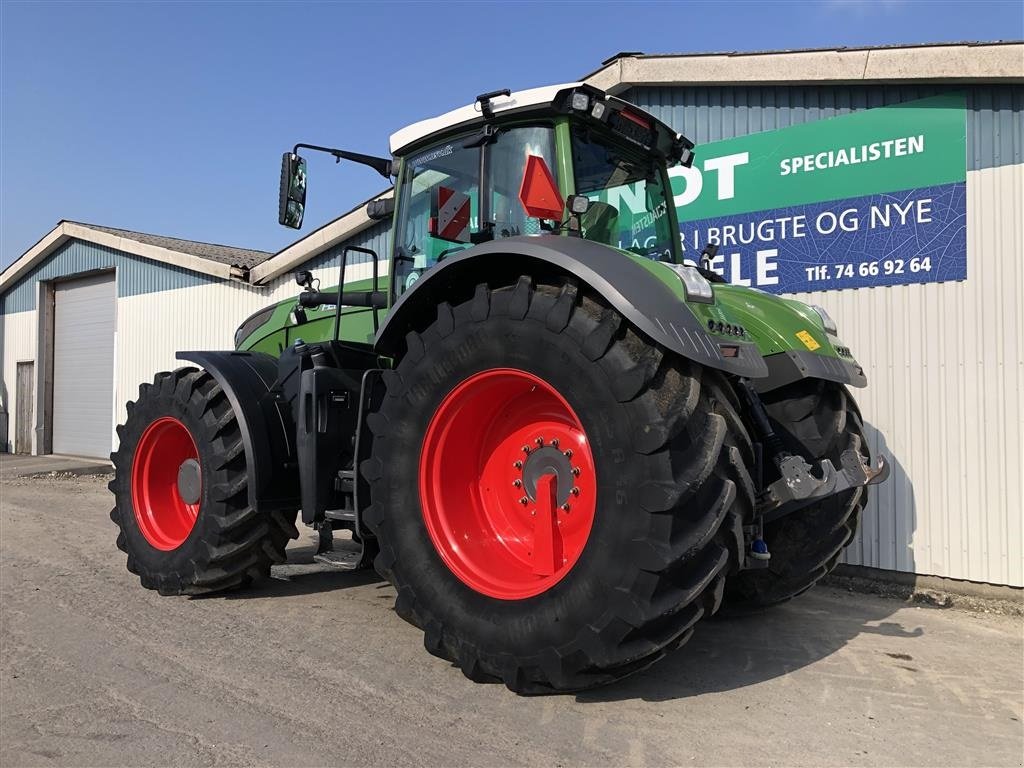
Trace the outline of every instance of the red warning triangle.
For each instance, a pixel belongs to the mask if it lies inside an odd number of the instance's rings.
[[[545,219],[561,220],[564,208],[564,204],[553,176],[543,158],[535,155],[528,155],[519,196],[524,208],[531,217]]]

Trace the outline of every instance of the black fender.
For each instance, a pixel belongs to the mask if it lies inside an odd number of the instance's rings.
[[[580,238],[549,235],[537,237],[519,236],[492,241],[452,255],[430,269],[406,291],[392,309],[375,338],[374,347],[381,354],[395,356],[400,349],[406,333],[433,320],[435,308],[442,301],[453,302],[470,296],[477,283],[504,280],[512,282],[520,275],[529,274],[535,279],[561,275],[572,275],[597,293],[646,336],[675,353],[706,366],[744,377],[759,378],[769,374],[755,343],[713,338],[673,292],[640,264],[607,246]],[[730,347],[731,357],[724,357],[721,347]]]
[[[248,488],[249,504],[260,511],[275,509],[298,509],[300,502],[298,476],[296,467],[295,428],[290,406],[278,398],[273,390],[278,371],[278,360],[268,354],[237,351],[186,351],[177,353],[177,359],[194,362],[210,373],[224,391],[237,417],[247,460],[249,479]]]
[[[754,389],[761,394],[806,378],[817,378],[859,388],[867,387],[867,380],[863,368],[854,360],[847,360],[819,355],[809,351],[791,350],[763,357],[768,369],[768,377],[751,382]]]

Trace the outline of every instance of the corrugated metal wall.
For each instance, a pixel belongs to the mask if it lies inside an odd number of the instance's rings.
[[[123,253],[117,250],[92,243],[71,240],[19,279],[0,299],[0,309],[4,314],[35,309],[37,296],[37,281],[59,278],[69,275],[103,269],[117,268],[118,296],[127,296],[219,282],[216,278],[178,267]]]
[[[1024,123],[1021,116],[1024,105],[1024,86],[1002,85],[979,88],[959,88],[936,85],[844,85],[839,86],[677,87],[637,87],[625,92],[622,96],[652,113],[698,144],[711,142],[833,117],[864,109],[893,105],[952,91],[965,91],[967,99],[968,170],[1024,162]]]
[[[888,482],[874,491],[860,533],[846,554],[847,562],[888,569],[1018,586],[1024,585],[1024,416],[1020,402],[1024,387],[1024,206],[1024,88],[1017,86],[966,88],[967,102],[968,281],[798,294],[796,298],[825,306],[837,321],[841,336],[865,366],[870,385],[855,393],[865,415],[872,447],[894,459],[894,473]],[[718,140],[931,96],[951,89],[937,86],[842,86],[838,87],[636,88],[625,95],[699,143]]]

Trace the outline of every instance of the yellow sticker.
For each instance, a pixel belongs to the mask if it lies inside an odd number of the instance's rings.
[[[820,345],[806,329],[796,333],[796,336],[804,345],[809,351],[814,351],[820,348]]]

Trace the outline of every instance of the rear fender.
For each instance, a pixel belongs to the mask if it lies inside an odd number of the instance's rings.
[[[273,391],[278,371],[278,360],[271,356],[261,353],[233,351],[188,351],[177,353],[177,359],[194,362],[210,373],[224,391],[238,420],[247,461],[249,481],[248,486],[249,504],[259,510],[299,508],[299,489],[295,455],[295,428],[290,408],[287,403],[279,401]]]
[[[443,301],[455,301],[470,297],[475,284],[499,280],[512,281],[524,273],[539,279],[568,275],[572,276],[600,295],[633,325],[652,340],[687,359],[739,376],[754,378],[767,376],[767,368],[755,344],[738,340],[725,342],[711,337],[677,294],[643,264],[610,247],[579,238],[544,236],[505,238],[474,247],[451,257],[431,268],[405,292],[389,314],[376,336],[375,347],[379,353],[394,356],[399,354],[406,332],[421,328],[434,319],[437,305]],[[736,356],[724,357],[721,347],[731,347]]]

